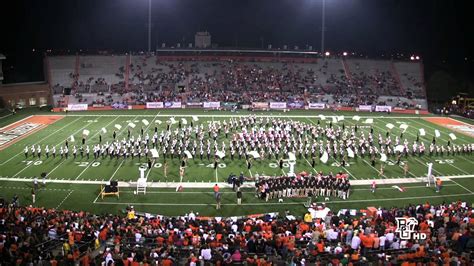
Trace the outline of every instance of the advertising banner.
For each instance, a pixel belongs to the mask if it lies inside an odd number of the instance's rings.
[[[146,104],[146,108],[149,109],[160,109],[164,108],[164,106],[163,102],[147,102]]]
[[[285,102],[270,102],[270,109],[286,109],[287,107],[287,103]]]
[[[268,103],[266,102],[252,102],[252,108],[257,109],[267,109],[268,107]]]
[[[86,111],[88,108],[88,104],[68,104],[68,111]]]
[[[110,106],[114,109],[131,109],[127,104],[119,103],[115,103]]]
[[[220,102],[204,102],[203,105],[204,108],[220,108]]]
[[[180,102],[165,102],[164,105],[165,108],[171,108],[173,109],[178,108],[182,108],[182,103]]]
[[[293,109],[303,109],[305,105],[303,101],[294,101],[292,102],[288,102],[288,108]]]
[[[325,103],[309,103],[308,108],[311,109],[325,109],[326,106]]]
[[[359,111],[372,111],[372,106],[370,105],[359,105]]]
[[[198,108],[203,106],[203,103],[201,102],[189,102],[185,104],[187,105],[185,106],[193,108]]]
[[[392,106],[382,106],[378,105],[375,107],[375,111],[378,112],[391,112],[392,110]]]

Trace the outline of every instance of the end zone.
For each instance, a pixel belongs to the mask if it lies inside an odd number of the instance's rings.
[[[0,150],[2,150],[17,142],[34,133],[63,118],[65,116],[59,115],[43,116],[39,116],[33,115],[11,124],[4,127],[0,129]]]

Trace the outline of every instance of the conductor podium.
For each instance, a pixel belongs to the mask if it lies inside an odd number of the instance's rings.
[[[108,185],[101,185],[101,190],[100,195],[103,200],[104,196],[109,196],[111,195],[119,197],[119,191],[118,182],[116,181],[110,181],[110,184]]]

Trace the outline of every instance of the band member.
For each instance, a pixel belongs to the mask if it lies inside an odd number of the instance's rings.
[[[164,161],[163,168],[163,173],[165,178],[167,177],[168,167],[168,163],[165,159]]]

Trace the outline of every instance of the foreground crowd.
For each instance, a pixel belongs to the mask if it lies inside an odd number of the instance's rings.
[[[142,217],[130,206],[126,215],[99,215],[83,212],[25,207],[16,207],[3,201],[0,210],[0,259],[2,265],[72,265],[76,262],[86,265],[141,265],[227,265],[241,263],[248,265],[280,265],[287,263],[293,265],[367,265],[371,262],[380,265],[472,265],[472,253],[474,246],[474,217],[471,207],[461,202],[433,205],[429,203],[389,209],[379,208],[374,217],[364,216],[351,216],[347,213],[337,216],[331,213],[324,219],[314,219],[307,213],[303,219],[289,220],[283,217],[272,219],[268,216],[257,218],[201,220],[192,212],[184,217],[170,217],[148,218]],[[428,235],[426,240],[404,240],[399,238],[395,225],[395,217],[415,217],[420,223],[415,229]]]

